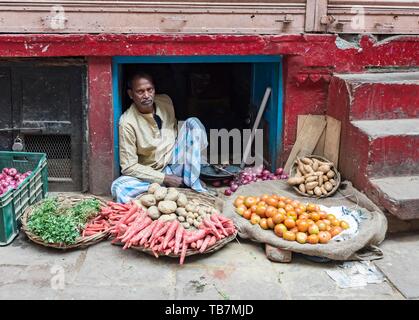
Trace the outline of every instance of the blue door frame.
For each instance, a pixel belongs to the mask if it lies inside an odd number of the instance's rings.
[[[122,104],[120,92],[121,85],[120,72],[120,66],[124,64],[144,64],[177,63],[251,63],[255,65],[264,64],[268,64],[278,71],[270,73],[272,88],[272,93],[266,110],[264,116],[270,122],[269,139],[269,153],[271,156],[272,170],[276,165],[276,158],[281,148],[282,143],[283,87],[283,83],[282,60],[281,56],[257,55],[246,56],[236,55],[212,55],[210,56],[115,56],[112,60],[112,84],[113,90],[114,140],[115,172],[119,172],[119,147],[118,124],[122,111]],[[257,90],[262,92],[252,92],[253,100],[264,93],[264,87],[260,87],[255,86],[256,78],[253,78],[253,91]],[[261,102],[261,97],[257,104]]]

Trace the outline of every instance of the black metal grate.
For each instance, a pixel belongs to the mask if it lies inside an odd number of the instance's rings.
[[[61,180],[65,181],[72,178],[71,146],[71,136],[67,135],[25,135],[24,140],[25,147],[28,152],[42,152],[47,154],[48,174],[49,178]]]

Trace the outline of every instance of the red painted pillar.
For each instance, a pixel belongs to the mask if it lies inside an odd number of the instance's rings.
[[[92,194],[99,195],[106,195],[110,194],[110,187],[115,175],[114,170],[113,123],[112,84],[112,62],[111,57],[88,57],[88,89],[89,99],[88,106],[89,150],[88,162],[89,166],[89,190]]]

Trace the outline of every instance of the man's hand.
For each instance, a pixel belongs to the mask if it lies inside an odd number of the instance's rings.
[[[163,183],[165,185],[169,187],[181,187],[183,184],[183,178],[175,175],[165,175],[165,177]]]

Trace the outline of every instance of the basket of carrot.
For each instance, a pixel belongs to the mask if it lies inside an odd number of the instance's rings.
[[[61,194],[55,197],[49,197],[27,208],[21,218],[22,229],[29,239],[35,243],[48,247],[65,250],[66,249],[84,248],[97,243],[109,237],[110,233],[110,226],[107,217],[110,212],[105,200],[96,196],[82,195]]]
[[[205,210],[202,206],[200,219],[195,219],[191,224],[181,223],[185,220],[178,217],[183,217],[184,210],[178,210],[174,210],[173,216],[169,212],[156,216],[150,205],[147,209],[141,202],[134,202],[127,204],[111,204],[110,208],[114,211],[108,218],[111,225],[111,235],[115,238],[111,243],[121,245],[125,249],[129,248],[153,255],[157,258],[161,256],[175,257],[180,259],[180,264],[183,264],[186,256],[209,253],[218,250],[236,237],[237,231],[232,221],[224,216],[213,207]],[[202,194],[196,199],[193,192],[185,192],[187,201],[181,201],[178,208],[188,208],[188,203],[200,203],[204,206],[211,206],[215,200],[208,195],[208,199],[204,199]],[[183,191],[179,191],[178,197],[182,197]],[[163,196],[161,201],[177,201],[175,200],[165,200]],[[167,192],[175,192],[171,190]]]

